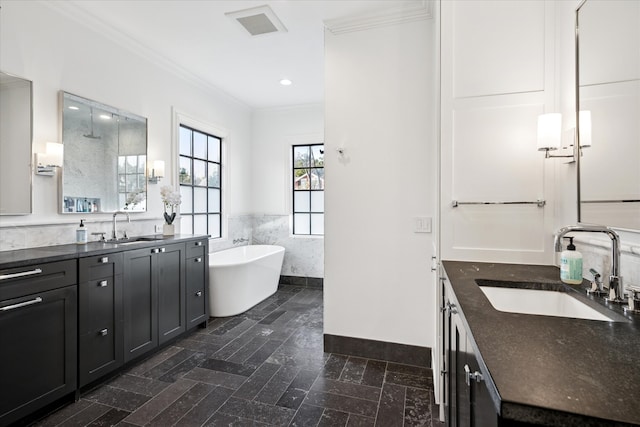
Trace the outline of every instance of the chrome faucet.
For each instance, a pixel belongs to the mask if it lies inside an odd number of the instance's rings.
[[[118,240],[117,235],[116,218],[118,214],[122,214],[126,215],[127,221],[128,222],[130,222],[130,218],[128,213],[126,212],[121,211],[117,211],[113,213],[112,224],[112,235],[111,233],[112,240]],[[126,233],[124,237],[125,239],[126,237]]]
[[[609,278],[609,295],[605,300],[609,302],[620,303],[624,302],[624,290],[621,276],[620,275],[620,239],[618,234],[610,228],[604,226],[586,225],[578,225],[574,226],[567,226],[562,228],[554,235],[554,242],[555,252],[562,252],[562,237],[568,233],[575,232],[599,232],[607,234],[610,238],[612,242],[612,259],[611,270]]]

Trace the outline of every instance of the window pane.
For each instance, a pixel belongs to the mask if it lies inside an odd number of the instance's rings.
[[[192,223],[192,216],[190,215],[182,215],[180,218],[180,233],[183,234],[193,234]]]
[[[181,156],[179,160],[180,165],[179,166],[179,182],[183,184],[191,184],[192,182],[191,159],[186,157]]]
[[[221,237],[220,222],[220,215],[208,215],[209,230],[208,234],[210,234],[212,238]]]
[[[137,168],[137,156],[127,156],[126,161],[126,173],[136,173],[138,169]]]
[[[323,235],[324,233],[324,214],[311,214],[311,234],[316,235]]]
[[[210,136],[208,138],[208,160],[216,162],[220,162],[220,139]]]
[[[294,234],[310,234],[310,214],[294,214]]]
[[[324,146],[317,145],[311,147],[312,161],[311,166],[322,167],[324,166]]]
[[[180,129],[180,146],[179,150],[180,150],[179,154],[184,155],[191,156],[192,153],[191,148],[191,138],[192,132],[191,130],[181,126]]]
[[[295,168],[306,167],[310,166],[310,151],[309,146],[293,146],[293,163]]]
[[[118,191],[119,193],[123,193],[126,192],[126,175],[121,174],[121,175],[118,176]]]
[[[294,191],[294,212],[309,212],[310,208],[310,191]]]
[[[138,180],[137,185],[137,189],[138,191],[143,190],[143,192],[146,188],[146,179],[144,174],[138,174],[137,176]]]
[[[194,213],[207,213],[207,188],[194,188]]]
[[[220,206],[220,190],[218,189],[208,189],[208,212],[213,213],[218,213],[221,211]]]
[[[207,215],[194,215],[194,227],[193,234],[208,234],[207,231]]]
[[[324,168],[315,168],[311,169],[311,189],[322,190],[324,190]]]
[[[324,192],[322,191],[312,191],[311,193],[310,191],[311,197],[311,211],[314,212],[324,212]]]
[[[310,183],[309,178],[308,169],[294,169],[294,190],[308,190],[310,187]]]
[[[126,169],[126,157],[124,156],[119,156],[118,159],[118,173],[122,174],[125,173]]]
[[[118,196],[118,206],[123,207],[126,205],[126,194],[124,193],[119,193]]]
[[[137,173],[141,174],[145,174],[146,172],[146,157],[145,155],[141,155],[139,156],[138,157],[138,168]]]
[[[220,167],[218,164],[209,162],[208,165],[208,186],[213,187],[220,188]]]
[[[192,206],[192,194],[193,188],[188,186],[180,186],[181,201],[180,208],[180,213],[193,213]]]
[[[133,192],[137,190],[137,176],[138,175],[134,174],[133,175],[129,174],[130,175],[126,175],[126,191],[129,192]]]
[[[194,168],[193,177],[193,185],[206,186],[207,183],[205,169],[205,162],[200,160],[195,160],[194,158],[193,163],[193,170]]]
[[[193,132],[193,157],[196,157],[206,159],[207,138],[205,134],[198,132]]]

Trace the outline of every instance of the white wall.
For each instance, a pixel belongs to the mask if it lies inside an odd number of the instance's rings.
[[[228,216],[251,210],[250,125],[250,109],[216,89],[206,87],[184,74],[180,75],[134,50],[135,44],[119,43],[102,34],[99,23],[87,21],[83,24],[71,18],[59,2],[5,2],[0,17],[0,69],[33,81],[34,152],[44,151],[45,142],[59,140],[58,93],[62,90],[101,102],[148,118],[148,154],[150,160],[163,159],[167,165],[166,176],[159,185],[148,185],[148,212],[132,215],[132,220],[149,220],[139,222],[139,232],[153,233],[153,224],[161,224],[162,207],[159,192],[161,185],[177,185],[176,170],[171,168],[172,148],[172,108],[197,119],[229,131],[226,162],[229,187],[226,192],[225,208]],[[73,230],[79,217],[58,214],[58,179],[34,176],[34,207],[32,215],[0,218],[0,250],[27,246],[68,243],[74,240]],[[90,231],[109,230],[111,215],[91,215],[88,226]],[[56,226],[35,229],[28,226],[49,223]]]
[[[327,334],[422,346],[433,347],[433,323],[435,316],[433,297],[435,284],[430,272],[430,259],[434,254],[434,234],[413,233],[413,217],[422,215],[432,217],[436,216],[437,166],[435,108],[437,104],[436,91],[435,21],[431,19],[335,35],[327,31],[325,35],[325,146],[326,150],[325,233],[324,327]],[[344,157],[335,152],[338,147],[344,147]]]
[[[324,106],[319,104],[295,106],[286,108],[262,109],[254,111],[252,118],[252,148],[251,152],[252,182],[253,242],[283,245],[286,248],[282,274],[287,275],[319,278],[324,276],[324,238],[315,236],[292,236],[290,222],[292,193],[291,186],[291,146],[295,144],[311,144],[324,142]]]

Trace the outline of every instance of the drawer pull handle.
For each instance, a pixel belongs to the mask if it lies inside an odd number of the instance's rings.
[[[153,254],[155,254],[159,253],[159,249],[155,248],[151,250],[152,255]]]
[[[36,297],[35,299],[16,304],[11,305],[0,308],[0,311],[7,311],[31,305],[40,303],[43,301],[41,297]]]
[[[108,284],[107,280],[102,280],[98,282],[98,286],[101,287],[106,287]]]
[[[39,274],[43,272],[40,268],[36,268],[32,270],[16,273],[1,275],[0,276],[0,280],[4,280],[22,277]]]
[[[195,258],[194,262],[198,263],[202,262],[202,258],[200,257],[196,258]]]
[[[201,246],[204,244],[200,241],[196,242],[195,241],[195,246]]]
[[[100,257],[99,263],[108,263],[109,261],[108,257],[102,257],[101,259]]]
[[[197,297],[201,297],[202,295],[202,291],[199,291],[195,293],[196,298]]]
[[[163,253],[166,251],[166,248],[162,247],[164,248],[160,248],[160,252]]]
[[[109,329],[105,328],[101,330],[100,329],[99,334],[102,336],[107,336],[108,334],[108,330]]]

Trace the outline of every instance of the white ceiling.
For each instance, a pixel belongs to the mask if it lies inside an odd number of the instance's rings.
[[[65,2],[55,2],[73,18],[102,32],[160,63],[204,84],[221,90],[250,107],[261,108],[323,102],[324,93],[323,74],[324,21],[341,20],[386,13],[417,1],[388,0],[205,0],[69,0]],[[274,33],[254,37],[224,13],[265,5],[269,5],[288,30],[284,33]],[[292,80],[293,84],[287,87],[278,84],[283,77]]]

